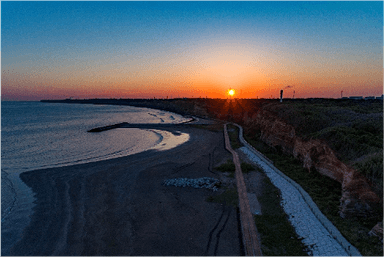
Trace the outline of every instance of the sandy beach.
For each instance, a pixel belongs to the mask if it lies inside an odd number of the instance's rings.
[[[183,188],[161,185],[165,179],[185,177],[189,178],[210,177],[219,178],[218,174],[211,170],[215,165],[231,157],[224,147],[223,133],[210,131],[186,125],[162,128],[175,134],[179,131],[190,134],[190,141],[175,148],[164,151],[152,150],[125,157],[80,165],[26,172],[21,175],[22,180],[37,194],[30,225],[25,230],[21,240],[14,245],[10,254],[20,256],[26,255],[41,256],[53,255],[62,256],[70,255],[81,256],[87,255],[112,256],[120,255],[128,256],[237,256],[242,254],[238,211],[234,207],[205,201],[207,197],[215,194],[212,190],[206,189]]]

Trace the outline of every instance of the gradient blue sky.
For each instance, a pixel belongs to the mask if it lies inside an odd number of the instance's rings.
[[[2,100],[38,100],[46,98],[76,98],[111,97],[115,98],[156,97],[224,97],[228,88],[235,88],[239,97],[249,98],[278,96],[280,89],[292,84],[297,97],[339,97],[342,89],[345,95],[381,95],[383,91],[383,2],[276,2],[1,2],[1,16]]]

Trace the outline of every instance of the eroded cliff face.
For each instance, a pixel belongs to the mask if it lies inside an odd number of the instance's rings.
[[[381,241],[383,244],[383,222],[380,222],[378,223],[372,228],[368,234],[368,235],[373,236],[374,236],[378,237]]]
[[[342,184],[342,197],[340,201],[340,217],[361,216],[370,216],[375,205],[379,205],[380,199],[372,190],[366,178],[362,176],[353,169],[340,161],[326,143],[319,140],[311,140],[305,141],[296,136],[294,127],[284,122],[276,116],[265,110],[261,110],[245,121],[252,124],[252,126],[256,126],[261,132],[261,140],[273,147],[280,146],[283,152],[294,155],[294,157],[303,162],[303,166],[310,171],[313,167],[320,173],[337,181]]]

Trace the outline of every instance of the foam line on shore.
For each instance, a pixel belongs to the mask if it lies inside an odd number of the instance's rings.
[[[190,135],[186,133],[179,132],[178,131],[179,135],[176,135],[170,132],[161,130],[153,129],[147,129],[147,131],[150,131],[161,137],[161,141],[155,146],[149,149],[160,150],[158,151],[168,150],[178,146],[190,140]]]

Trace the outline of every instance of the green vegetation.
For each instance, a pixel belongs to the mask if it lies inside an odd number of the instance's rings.
[[[374,182],[372,185],[373,190],[381,196],[383,196],[383,150],[382,150],[378,152],[364,157],[358,162],[353,165],[353,167],[367,178],[370,182]]]
[[[236,126],[229,124],[227,126],[228,135],[230,140],[231,146],[234,150],[235,150],[243,146],[243,145],[240,141],[238,136],[239,134],[239,128]]]
[[[235,170],[235,165],[232,160],[233,159],[228,159],[226,163],[220,165],[220,166],[214,168],[217,170],[223,172],[228,172],[231,174],[228,176],[234,178]]]
[[[302,100],[300,101],[287,101],[279,104],[275,103],[266,104],[263,108],[273,113],[278,116],[288,124],[294,126],[297,136],[306,139],[318,139],[326,142],[340,160],[346,164],[354,168],[358,172],[366,177],[371,184],[373,190],[379,196],[383,196],[383,104],[379,101],[367,101],[313,100]]]
[[[279,190],[271,183],[268,177],[264,176],[263,192],[261,198],[259,199],[262,209],[263,215],[258,216],[254,216],[256,225],[260,234],[263,255],[272,256],[304,256],[309,255],[305,252],[306,248],[297,235],[294,228],[290,223],[286,214],[280,205],[281,199]],[[231,186],[226,188],[221,194],[209,196],[205,201],[220,203],[238,208],[238,193],[235,187]],[[215,168],[218,171],[230,173],[229,177],[234,177],[235,170],[235,166],[232,160],[228,158],[227,162]],[[248,173],[251,171],[258,171],[260,174],[261,169],[250,164],[242,162],[241,165],[243,173]]]
[[[217,167],[214,168],[217,170],[223,172],[228,172],[230,173],[229,177],[234,177],[235,169],[235,165],[231,159],[228,159],[227,162]],[[241,169],[243,173],[248,173],[255,170],[255,167],[249,163],[241,162]]]
[[[308,171],[302,167],[302,164],[292,156],[285,155],[280,151],[270,147],[258,139],[259,135],[255,134],[253,136],[245,135],[246,140],[270,159],[271,159],[277,168],[297,183],[302,186],[304,190],[308,193],[325,216],[335,225],[348,241],[356,247],[363,255],[372,256],[382,256],[383,252],[382,248],[382,244],[377,238],[368,236],[368,233],[377,222],[382,220],[382,216],[371,218],[362,218],[342,219],[338,214],[341,195],[341,184],[327,177],[322,175],[316,171]]]
[[[255,170],[255,167],[252,165],[248,163],[242,162],[241,165],[241,169],[243,173],[248,173]]]
[[[263,184],[262,196],[257,197],[262,207],[262,216],[254,216],[256,225],[261,238],[261,243],[262,251],[264,256],[308,256],[306,247],[296,233],[294,228],[290,223],[286,214],[280,204],[281,200],[280,191],[270,182],[269,178],[265,176]]]
[[[305,246],[297,235],[294,228],[290,223],[286,214],[280,205],[281,199],[279,190],[271,183],[267,176],[264,177],[263,194],[259,201],[260,201],[263,215],[259,216],[255,216],[255,222],[261,237],[262,249],[263,255],[272,256],[303,256],[307,255]],[[238,194],[235,187],[233,188],[228,188],[221,194],[208,197],[207,201],[212,202],[223,203],[227,205],[231,205],[237,208],[238,202]],[[235,170],[235,166],[232,160],[228,159],[227,162],[215,168],[218,171],[230,173],[229,177],[234,177]],[[241,162],[242,173],[248,173],[251,171],[262,171],[258,168],[248,163]]]
[[[353,161],[368,153],[373,153],[381,151],[383,146],[383,138],[382,134],[372,133],[360,125],[355,124],[351,126],[338,126],[328,127],[324,129],[314,133],[310,134],[311,137],[316,138],[327,140],[331,148],[337,152],[340,159],[346,161]],[[372,130],[373,124],[365,126],[365,128],[370,128],[373,132],[374,128]]]
[[[221,194],[209,196],[206,200],[206,201],[210,202],[221,203],[229,206],[238,207],[238,201],[239,203],[238,197],[238,193],[236,187],[232,187],[227,187],[224,192],[221,193]]]

